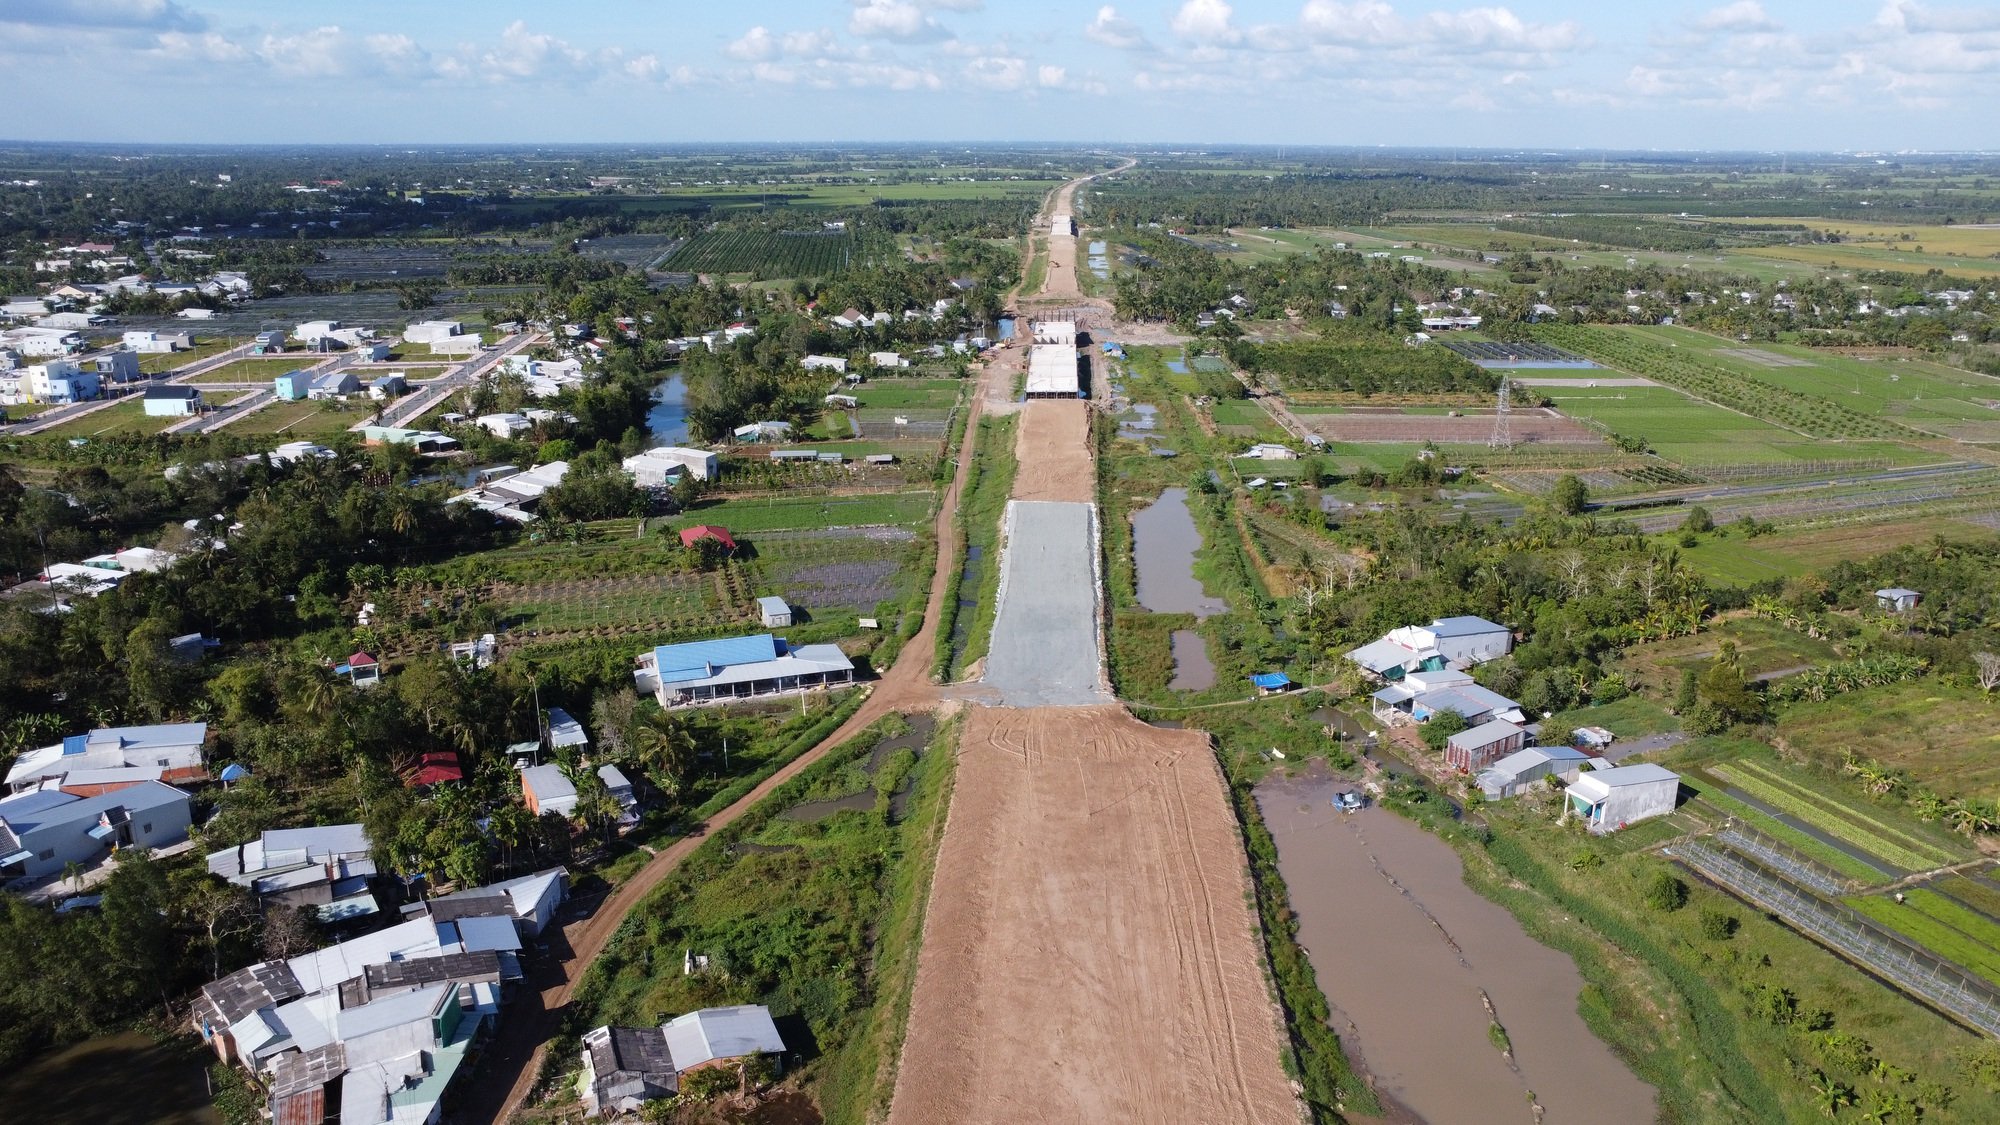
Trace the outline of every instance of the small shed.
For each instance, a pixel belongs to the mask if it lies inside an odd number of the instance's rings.
[[[552,813],[566,817],[573,813],[578,802],[578,795],[574,786],[559,767],[553,764],[533,766],[521,771],[521,781],[524,805],[537,816]]]
[[[1289,691],[1294,685],[1288,676],[1281,672],[1268,672],[1251,675],[1249,678],[1260,694],[1267,696]]]
[[[379,683],[381,678],[381,668],[378,659],[363,651],[358,651],[349,657],[345,663],[336,666],[335,673],[349,678],[354,687],[361,688],[372,687]]]
[[[1613,831],[1642,820],[1671,813],[1677,805],[1680,780],[1678,775],[1658,765],[1639,764],[1581,774],[1569,787],[1567,797],[1569,811],[1582,818],[1593,832]]]
[[[1517,795],[1546,776],[1555,776],[1574,781],[1589,756],[1582,751],[1566,746],[1549,747],[1529,747],[1504,756],[1479,772],[1477,779],[1486,799],[1496,800]]]
[[[1496,719],[1449,736],[1445,750],[1445,760],[1450,767],[1465,772],[1476,772],[1525,745],[1526,732],[1523,728],[1505,720]]]
[[[790,627],[793,623],[793,610],[783,598],[775,596],[765,596],[757,599],[762,624],[767,627]]]
[[[1891,587],[1875,591],[1879,608],[1896,613],[1906,612],[1915,608],[1921,600],[1921,593],[1911,589]]]

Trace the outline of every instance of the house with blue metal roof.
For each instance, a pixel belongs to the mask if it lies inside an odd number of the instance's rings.
[[[0,801],[0,880],[61,874],[69,862],[91,867],[120,848],[160,848],[186,840],[191,819],[189,794],[164,783],[148,780],[95,796],[81,796],[52,789],[23,793]]]
[[[853,681],[853,663],[837,645],[825,644],[790,647],[784,639],[765,634],[659,646],[639,656],[634,673],[638,689],[652,694],[664,706],[766,695],[819,688]]]
[[[54,782],[59,787],[85,787],[109,782],[128,783],[139,780],[188,781],[206,779],[204,752],[208,726],[205,722],[104,728],[65,737],[60,743],[21,754],[6,775],[6,787],[15,793]]]
[[[1380,639],[1345,653],[1346,658],[1379,680],[1394,683],[1410,672],[1468,668],[1510,653],[1512,632],[1505,626],[1474,616],[1456,616],[1438,619],[1425,626],[1403,626],[1390,631]]]

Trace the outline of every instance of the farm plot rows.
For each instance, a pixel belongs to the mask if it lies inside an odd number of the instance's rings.
[[[675,636],[713,630],[734,622],[754,621],[741,575],[727,567],[712,573],[671,573],[494,587],[491,597],[504,614],[506,632],[517,638],[526,637],[544,641],[577,634],[612,636],[639,634]]]
[[[1848,906],[1897,932],[1940,957],[1950,960],[1969,972],[1995,984],[2000,984],[2000,924],[1937,893],[1919,889],[1905,893],[1903,902],[1880,896],[1854,896],[1844,900]]]
[[[1637,333],[1586,326],[1547,325],[1536,328],[1538,337],[1631,374],[1649,378],[1736,411],[1813,437],[1839,439],[1867,438],[1914,441],[1922,436],[1909,428],[1806,393],[1791,390],[1766,377],[1746,375],[1692,349],[1671,348]]]
[[[823,277],[838,273],[850,266],[856,246],[852,236],[844,232],[794,231],[720,231],[706,231],[692,237],[663,262],[664,269],[710,273],[757,273],[767,277]]]
[[[842,529],[819,532],[770,532],[756,539],[757,565],[766,585],[780,592],[791,604],[815,610],[844,609],[867,615],[897,595],[918,537],[907,529],[886,527]]]
[[[1752,829],[1792,849],[1843,877],[1868,885],[1887,882],[1896,872],[1877,868],[1794,827],[1769,815],[1761,810],[1730,796],[1718,786],[1707,786],[1700,789],[1702,800],[1716,807]]]
[[[1709,768],[1710,773],[1753,798],[1905,871],[1929,870],[1968,858],[1962,853],[1949,850],[1913,832],[1888,824],[1886,812],[1868,809],[1802,785],[1771,766],[1747,759]]]

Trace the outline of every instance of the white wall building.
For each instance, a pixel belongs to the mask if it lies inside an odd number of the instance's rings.
[[[1680,780],[1678,775],[1658,765],[1639,764],[1581,774],[1567,789],[1568,810],[1583,819],[1594,832],[1614,831],[1639,821],[1673,812],[1677,803]]]
[[[714,480],[719,472],[719,460],[717,454],[705,450],[683,447],[661,446],[624,459],[622,463],[624,469],[633,476],[635,484],[641,487],[660,487],[668,484],[668,478],[684,472],[700,480]]]

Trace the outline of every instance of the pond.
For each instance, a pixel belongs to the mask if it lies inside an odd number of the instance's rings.
[[[1174,672],[1168,686],[1173,690],[1203,691],[1213,687],[1216,681],[1215,668],[1209,657],[1205,639],[1194,630],[1174,630],[1171,635],[1171,644]]]
[[[1228,611],[1223,601],[1207,596],[1194,573],[1195,557],[1202,541],[1192,515],[1186,488],[1169,488],[1152,504],[1134,514],[1132,519],[1138,602],[1147,610],[1158,613],[1189,613],[1201,619]]]
[[[1255,798],[1278,845],[1278,865],[1300,923],[1299,938],[1315,968],[1346,1047],[1383,1096],[1425,1121],[1649,1122],[1656,1117],[1654,1090],[1637,1079],[1587,1027],[1576,1009],[1583,981],[1568,957],[1531,940],[1511,914],[1467,887],[1459,857],[1446,843],[1398,815],[1372,806],[1350,814],[1331,808],[1332,794],[1353,787],[1316,764],[1294,776],[1271,776],[1257,786]],[[1499,1051],[1489,1031],[1495,1021],[1505,1028],[1511,1051]]]
[[[130,1031],[104,1036],[40,1055],[0,1079],[0,1121],[31,1122],[61,1120],[90,1122],[94,1125],[220,1125],[221,1119],[211,1106],[206,1068],[213,1056],[195,1049],[191,1040],[164,1046],[142,1032]]]
[[[677,371],[657,386],[653,394],[654,403],[647,416],[648,428],[654,440],[664,444],[677,444],[688,440],[686,416],[686,387],[681,375]]]
[[[1016,322],[1014,318],[1003,317],[997,320],[997,340],[1006,341],[1014,338],[1016,327]]]
[[[863,773],[871,779],[895,752],[908,748],[921,757],[936,731],[936,719],[927,713],[907,716],[908,730],[903,734],[884,739],[873,747],[863,767]],[[873,809],[877,794],[872,787],[847,795],[804,802],[791,806],[779,814],[780,819],[812,823],[843,811]],[[915,780],[913,776],[905,778],[897,790],[890,795],[890,814],[892,821],[901,818]]]

